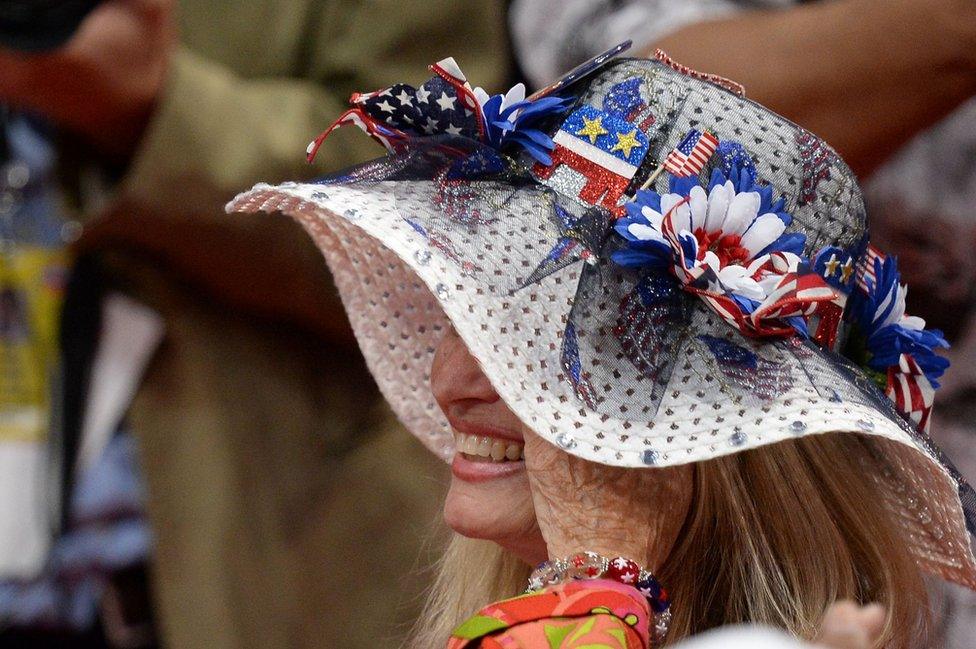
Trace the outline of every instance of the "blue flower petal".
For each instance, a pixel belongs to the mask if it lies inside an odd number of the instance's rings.
[[[685,236],[679,235],[678,239],[685,257],[685,266],[689,268],[693,267],[695,260],[696,262],[698,251],[698,243],[696,238],[689,234],[683,235]]]
[[[758,192],[760,196],[760,201],[759,214],[764,214],[770,211],[772,204],[772,186],[766,185],[758,188]]]
[[[678,177],[670,176],[669,185],[669,193],[676,194],[685,197],[689,195],[693,187],[698,186],[698,180],[696,176]]]
[[[806,243],[806,236],[804,233],[795,232],[791,233],[784,233],[768,246],[761,251],[758,256],[778,251],[785,252],[790,252],[802,257]]]
[[[661,209],[661,195],[654,191],[650,190],[640,190],[636,193],[634,205],[637,207],[638,214],[640,211],[640,207],[647,206],[660,213]]]
[[[712,172],[710,180],[707,189],[709,193],[715,186],[722,185],[726,182],[727,178],[720,168],[715,168]]]
[[[809,332],[806,320],[799,316],[793,316],[795,317],[786,318],[786,320],[794,330],[796,330],[798,334],[806,338],[809,338]]]
[[[730,295],[733,301],[737,303],[744,314],[752,314],[760,304],[759,302],[735,293],[731,293]]]
[[[618,265],[627,268],[638,268],[649,267],[664,268],[670,265],[670,256],[664,257],[647,251],[639,250],[635,250],[627,248],[611,253],[611,260]]]
[[[636,239],[629,231],[629,226],[634,222],[629,219],[620,219],[613,226],[616,232],[622,237],[629,241],[635,241]]]

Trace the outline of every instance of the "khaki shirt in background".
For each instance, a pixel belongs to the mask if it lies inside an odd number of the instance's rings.
[[[315,168],[304,164],[304,147],[344,109],[349,93],[428,79],[427,65],[453,54],[475,84],[502,91],[509,69],[502,3],[428,0],[248,1],[183,0],[179,4],[180,45],[173,58],[165,89],[140,147],[123,176],[99,202],[82,182],[82,218],[87,224],[78,250],[99,260],[113,286],[157,310],[165,318],[166,336],[132,405],[129,420],[140,445],[149,494],[148,510],[155,536],[153,592],[162,644],[176,648],[375,647],[396,636],[417,612],[425,579],[417,559],[438,515],[445,469],[400,427],[384,407],[362,363],[322,258],[301,229],[285,217],[225,215],[222,206],[236,193],[260,181],[299,180],[383,154],[382,149],[359,131],[337,134],[322,150]]]

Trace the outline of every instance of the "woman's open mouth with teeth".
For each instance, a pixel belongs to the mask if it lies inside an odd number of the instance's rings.
[[[503,463],[524,460],[524,444],[515,441],[486,436],[472,435],[455,432],[454,434],[457,452],[469,460],[475,462]]]

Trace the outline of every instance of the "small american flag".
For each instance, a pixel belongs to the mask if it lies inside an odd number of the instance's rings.
[[[664,169],[676,177],[686,177],[699,174],[718,146],[718,138],[707,131],[703,133],[694,129],[687,133],[683,140],[670,152],[664,162]]]
[[[855,270],[855,279],[857,287],[866,292],[869,291],[868,282],[875,286],[877,281],[875,270],[875,261],[885,261],[885,255],[878,249],[872,245],[868,245],[865,251],[857,262]]]

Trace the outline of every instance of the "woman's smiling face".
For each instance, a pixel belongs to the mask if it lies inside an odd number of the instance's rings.
[[[524,460],[525,435],[532,435],[498,395],[459,336],[450,328],[438,347],[431,370],[431,388],[440,407],[448,418],[454,433],[457,450],[452,465],[452,482],[444,506],[445,521],[456,531],[467,537],[491,540],[533,564],[546,559],[546,546],[538,527]]]

